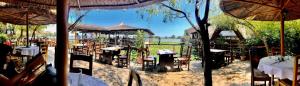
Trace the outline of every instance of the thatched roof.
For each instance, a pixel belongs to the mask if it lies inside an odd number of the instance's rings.
[[[70,0],[69,4],[71,8],[77,8],[79,7],[83,9],[120,9],[135,8],[144,6],[149,5],[154,3],[158,3],[163,1],[165,0]],[[11,3],[18,4],[25,6],[36,6],[46,8],[55,8],[56,6],[56,0],[0,0],[0,1],[5,2]]]
[[[106,29],[106,28],[95,25],[80,24],[79,24],[75,26],[75,30],[77,31],[86,32],[107,32],[110,31]]]
[[[28,20],[29,24],[34,25],[39,25],[52,24],[56,23],[56,15],[52,13],[48,10],[42,9],[36,9],[24,8],[9,6],[0,6],[0,21],[5,23],[9,23],[21,25],[26,25],[26,16],[28,12]]]
[[[245,31],[248,29],[244,28],[238,28],[238,29],[234,31],[232,30],[230,31],[226,30],[218,29],[214,26],[210,26],[208,29],[209,37],[210,40],[212,40],[219,36],[219,35],[224,36],[237,36],[238,38],[243,40],[244,39],[250,38],[252,36],[248,34],[254,34],[248,31]],[[195,29],[191,28],[187,29],[186,28],[187,33],[191,35],[193,34],[197,34],[196,33]]]
[[[209,38],[211,38],[214,31],[215,31],[215,27],[213,26],[209,26],[211,27],[208,27]],[[192,27],[187,29],[186,28],[187,33],[191,35],[194,34],[196,34],[197,33],[195,29]]]
[[[141,30],[149,34],[150,35],[154,35],[154,34],[151,30],[143,28],[139,28],[126,25],[123,23],[121,23],[121,24],[113,26],[107,27],[103,27],[95,25],[79,24],[75,26],[74,31],[89,32],[95,32],[110,33],[118,33],[131,34],[135,34],[136,31]]]
[[[143,28],[133,27],[134,26],[129,26],[123,23],[120,23],[120,24],[113,26],[107,27],[108,30],[113,31],[119,32],[122,31],[136,31],[141,30],[148,33],[148,34],[153,35],[155,34],[151,31],[151,30]]]
[[[229,15],[233,16],[237,18],[244,19],[258,20],[263,21],[280,21],[281,19],[281,12],[284,12],[288,15],[285,15],[285,20],[292,20],[299,19],[300,17],[300,4],[299,0],[221,0],[220,3],[220,7],[222,11]]]

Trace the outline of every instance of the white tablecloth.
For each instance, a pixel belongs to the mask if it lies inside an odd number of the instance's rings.
[[[32,56],[36,56],[39,52],[39,47],[37,46],[31,46],[27,47],[23,46],[19,46],[15,48],[18,50],[20,50],[21,54],[21,55]]]
[[[281,58],[281,56],[267,56],[269,57],[265,57],[261,59],[258,66],[258,70],[265,72],[265,73],[270,75],[274,75],[274,77],[276,77],[280,79],[286,79],[293,80],[293,72],[294,58],[291,56],[286,56],[285,55],[284,60],[285,61],[279,62],[279,58]]]
[[[117,51],[121,49],[121,47],[117,47],[119,46],[115,47],[111,47],[102,48],[100,49],[104,50]]]
[[[68,79],[69,81],[69,86],[108,86],[105,82],[101,80],[88,75],[77,73],[69,73]]]
[[[210,49],[211,52],[224,52],[228,50],[215,49]]]
[[[176,53],[170,50],[166,49],[162,50],[158,50],[157,54],[161,55],[164,54],[176,54]]]

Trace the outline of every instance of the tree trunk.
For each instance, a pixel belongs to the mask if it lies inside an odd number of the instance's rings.
[[[200,24],[199,26],[201,30],[206,31],[204,32],[201,34],[200,34],[202,39],[203,49],[202,47],[203,53],[204,69],[204,70],[205,86],[212,86],[212,75],[211,71],[212,73],[211,67],[212,69],[211,65],[211,61],[212,63],[210,56],[210,45],[209,41],[208,30],[205,28],[208,28],[208,25],[206,24]]]

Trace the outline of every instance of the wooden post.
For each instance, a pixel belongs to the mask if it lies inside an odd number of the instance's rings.
[[[28,15],[28,10],[26,13],[26,47],[29,47],[29,21],[28,18],[29,20]]]
[[[67,68],[68,54],[67,50],[69,49],[67,48],[68,42],[68,31],[67,27],[68,17],[68,4],[69,0],[57,0],[57,29],[56,27],[57,33],[57,43],[55,53],[55,66],[57,70],[57,85],[60,86],[66,86],[68,85],[68,81],[67,77],[68,73]]]
[[[281,22],[280,35],[280,47],[281,53],[280,51],[281,56],[285,56],[284,43],[284,19],[285,21],[283,10],[281,13]]]

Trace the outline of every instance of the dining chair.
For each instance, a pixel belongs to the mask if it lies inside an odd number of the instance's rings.
[[[100,60],[101,56],[103,53],[101,50],[102,46],[101,43],[95,43],[94,50],[95,56],[95,60],[101,61]],[[97,58],[98,58],[98,59],[97,60]]]
[[[251,47],[249,51],[250,59],[251,76],[251,86],[254,86],[256,80],[257,81],[264,81],[265,85],[266,85],[266,81],[270,82],[269,83],[269,86],[271,86],[271,77],[264,73],[265,72],[260,71],[257,69],[259,62],[261,58],[266,56],[266,48],[262,46],[258,47]]]
[[[44,42],[40,44],[39,47],[41,54],[45,57],[47,58],[45,58],[47,61],[48,57],[47,59],[48,55],[48,44],[45,42]]]
[[[128,85],[128,86],[132,86],[133,82],[133,79],[136,83],[136,86],[142,86],[142,82],[140,76],[139,75],[135,70],[131,69],[129,74]]]
[[[230,65],[228,64],[232,63],[233,57],[232,53],[233,54],[230,50],[226,52],[224,52],[224,57],[226,65]]]
[[[126,66],[128,68],[130,65],[130,60],[131,50],[131,46],[129,45],[126,47],[122,49],[126,51],[126,54],[124,55],[120,55],[118,60],[118,64],[121,64],[123,66],[121,67]]]
[[[42,54],[41,53],[37,55],[32,59],[31,59],[27,65],[26,65],[24,70],[21,72],[17,74],[10,78],[9,78],[5,76],[0,74],[0,86],[30,86],[30,84],[32,84],[37,77],[41,74],[43,69],[41,68],[45,66],[46,62]]]
[[[82,73],[84,74],[91,75],[92,77],[93,63],[93,56],[91,55],[87,55],[81,54],[79,55],[71,53],[70,62],[69,68],[70,72],[79,73],[80,73],[80,69]],[[79,67],[74,67],[74,61],[84,61],[89,63],[89,66],[87,70],[87,68]]]
[[[151,65],[153,69],[154,68],[156,67],[156,57],[155,56],[151,56],[150,53],[149,47],[147,45],[146,48],[145,47],[142,53],[142,59],[143,61],[142,66],[142,70],[146,69],[144,68],[147,67],[149,67],[150,69]],[[146,63],[146,67],[145,64],[145,62]]]
[[[178,67],[180,70],[182,65],[186,65],[188,69],[189,72],[189,68],[191,57],[192,49],[192,45],[188,45],[188,47],[185,55],[180,56],[182,57],[177,58],[178,66]]]
[[[288,79],[279,79],[278,81],[280,86],[299,86],[300,84],[300,80],[298,80],[298,76],[300,75],[300,71],[298,71],[300,66],[299,62],[300,58],[300,55],[298,55],[294,57],[294,61],[293,74],[293,81],[292,81]]]

